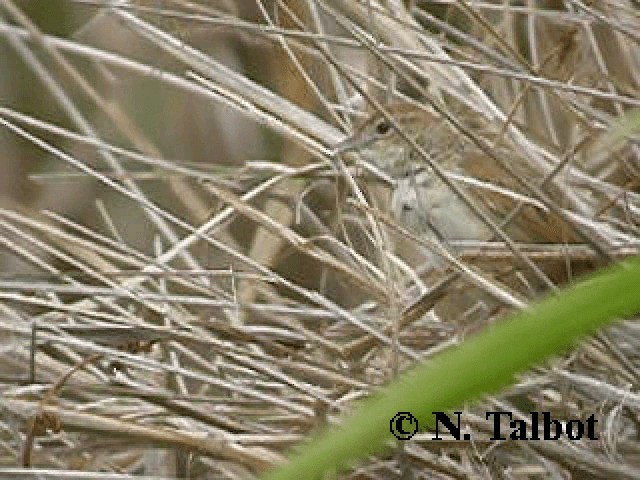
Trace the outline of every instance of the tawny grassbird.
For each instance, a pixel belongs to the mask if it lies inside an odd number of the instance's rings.
[[[427,166],[421,157],[380,112],[375,112],[355,128],[354,134],[335,146],[336,154],[354,150],[366,161],[380,169],[395,179],[390,205],[392,215],[402,225],[420,235],[427,235],[444,240],[490,240],[493,236],[489,227],[472,211],[458,194]],[[513,238],[523,241],[552,241],[558,234],[557,226],[544,213],[544,208],[525,193],[523,189],[495,160],[441,116],[411,103],[398,103],[387,106],[386,110],[406,135],[414,140],[454,183],[469,194],[477,208],[498,224],[523,200],[525,205],[521,212],[505,230]],[[531,171],[509,139],[501,135],[500,124],[491,123],[478,114],[465,114],[457,117],[466,127],[474,132],[494,153],[515,168],[523,177],[538,180],[540,175]]]
[[[383,171],[393,179],[389,207],[392,215],[399,224],[416,235],[439,241],[450,246],[456,240],[488,241],[496,238],[496,234],[478,214],[478,211],[496,225],[505,224],[503,232],[513,240],[527,242],[555,242],[569,239],[547,213],[542,205],[531,198],[525,188],[504,169],[496,159],[506,162],[518,174],[530,181],[539,181],[542,175],[534,173],[515,145],[507,137],[503,137],[501,124],[490,122],[480,115],[469,112],[456,115],[456,119],[475,135],[488,148],[483,148],[440,115],[409,103],[387,105],[385,109],[405,136],[380,112],[374,113],[356,127],[353,134],[335,147],[335,154],[350,151],[357,152],[363,160]],[[460,295],[454,292],[439,304],[438,312],[448,318],[469,318],[466,312],[475,312],[472,319],[483,320],[486,313],[495,312],[501,302],[481,289],[462,282],[458,287]],[[404,136],[413,139],[450,182],[445,182],[441,175],[437,174]],[[498,263],[490,262],[489,266],[492,270],[513,273],[514,262]],[[472,202],[473,208],[447,183],[453,183]],[[520,202],[519,213],[507,224],[503,222]],[[517,290],[526,290],[538,283],[534,278],[532,283],[523,282]],[[433,267],[439,268],[442,264],[438,257],[431,256]],[[502,279],[513,285],[521,282],[510,276]]]

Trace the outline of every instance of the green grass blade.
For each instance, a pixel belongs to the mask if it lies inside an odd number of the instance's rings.
[[[309,443],[299,448],[292,456],[289,463],[270,473],[265,478],[271,480],[319,478],[325,472],[337,469],[368,454],[378,451],[393,438],[389,430],[390,419],[399,411],[409,411],[424,425],[434,411],[446,411],[485,394],[491,393],[513,382],[516,374],[552,355],[560,353],[611,320],[640,312],[640,259],[636,258],[607,269],[533,306],[526,311],[515,314],[474,337],[468,339],[459,347],[448,351],[407,373],[373,397],[364,402],[354,415],[344,421],[341,427],[322,432]]]

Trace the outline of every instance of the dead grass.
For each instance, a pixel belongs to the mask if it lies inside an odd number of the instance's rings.
[[[252,478],[284,460],[286,451],[324,423],[336,423],[354,404],[413,364],[455,344],[504,315],[598,267],[639,252],[638,120],[640,73],[638,5],[631,1],[500,2],[295,0],[122,2],[58,0],[38,9],[27,1],[2,0],[0,98],[0,193],[0,390],[0,467],[34,466],[60,479],[76,470],[169,478]],[[489,426],[482,413],[490,407],[522,413],[544,409],[561,418],[600,417],[599,442],[435,442],[426,437],[356,465],[343,478],[638,478],[639,328],[625,321],[599,334],[574,352],[520,378],[508,392],[465,410],[472,430],[486,433]],[[407,98],[442,110],[493,166],[521,173],[498,186],[508,191],[496,194],[493,170],[486,166],[457,182],[506,220],[490,241],[458,243],[447,251],[395,225],[385,208],[387,180],[352,156],[339,161],[330,150],[365,112]],[[448,256],[433,270],[433,254]]]

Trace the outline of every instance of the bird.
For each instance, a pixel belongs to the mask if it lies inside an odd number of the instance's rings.
[[[382,171],[393,179],[390,206],[392,217],[402,226],[419,235],[442,241],[465,240],[489,241],[495,234],[487,224],[447,182],[433,171],[420,154],[400,133],[399,129],[422,148],[433,162],[452,179],[458,188],[467,192],[476,209],[497,224],[503,222],[518,203],[522,202],[521,211],[504,230],[512,239],[531,242],[554,242],[568,239],[560,236],[559,220],[547,215],[545,207],[522,191],[522,186],[498,164],[493,156],[500,156],[526,179],[540,178],[542,173],[533,171],[531,165],[522,158],[518,150],[503,133],[499,122],[491,121],[467,107],[455,117],[488,146],[481,148],[440,113],[416,103],[404,101],[387,105],[385,109],[388,115],[376,110],[363,121],[356,125],[352,134],[334,146],[334,155],[355,151],[365,161]],[[488,156],[487,148],[494,154]]]
[[[490,232],[485,223],[473,213],[461,198],[419,158],[419,154],[402,136],[389,120],[381,112],[375,112],[356,127],[353,134],[333,149],[338,152],[356,151],[365,160],[394,179],[390,202],[391,213],[401,226],[418,235],[441,241],[470,239],[475,240],[489,238]],[[461,152],[465,145],[445,121],[436,114],[407,102],[389,105],[386,109],[402,131],[424,149],[432,160],[447,170],[461,171]]]

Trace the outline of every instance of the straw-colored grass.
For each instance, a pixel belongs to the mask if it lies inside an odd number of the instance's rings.
[[[103,0],[0,1],[0,478],[19,478],[30,469],[46,478],[129,478],[245,479],[270,474],[289,478],[638,478],[640,330],[633,319],[638,310],[637,260],[597,278],[598,270],[638,254],[640,88],[640,11],[635,1],[287,0],[107,1]],[[397,101],[409,101],[443,112],[460,136],[442,148],[445,155],[463,140],[482,161],[476,170],[443,172],[496,220],[492,238],[441,244],[398,225],[387,207],[392,180],[352,153],[334,157],[332,148],[367,114]],[[542,410],[564,421],[596,415],[599,440],[493,441],[488,410],[510,411],[517,419]],[[432,429],[403,443],[383,434],[397,401],[398,410],[457,409],[472,440],[432,440]],[[576,345],[574,339],[613,318],[620,320]],[[551,310],[527,308],[546,298]],[[335,435],[310,444],[320,431]],[[403,387],[414,392],[403,406]]]

